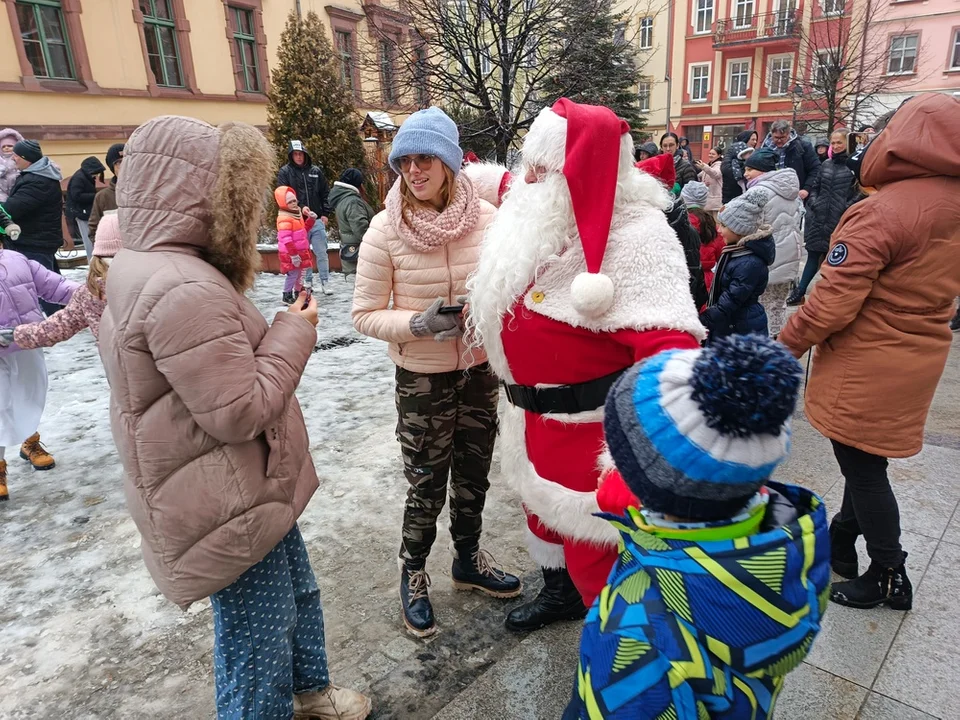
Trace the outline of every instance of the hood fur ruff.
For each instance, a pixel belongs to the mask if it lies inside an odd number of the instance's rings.
[[[141,125],[131,136],[125,148],[124,181],[117,186],[117,201],[125,248],[139,252],[188,252],[200,255],[223,274],[239,292],[249,289],[260,266],[260,257],[256,247],[257,234],[276,167],[276,154],[261,132],[251,125],[232,122],[216,127],[192,118],[177,116],[161,116]],[[169,182],[172,176],[180,180],[175,183]]]

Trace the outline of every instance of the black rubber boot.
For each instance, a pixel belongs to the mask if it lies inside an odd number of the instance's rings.
[[[895,568],[886,568],[872,562],[867,572],[855,579],[833,585],[830,599],[835,603],[845,606],[864,609],[876,607],[885,604],[893,609],[907,611],[912,608],[913,589],[903,564]],[[907,553],[903,553],[906,561]]]
[[[427,637],[435,633],[437,629],[432,608],[428,594],[430,579],[426,572],[423,564],[414,564],[406,563],[402,569],[400,587],[400,596],[404,623],[410,633],[421,638]]]
[[[520,579],[501,570],[494,565],[495,561],[488,552],[477,548],[458,548],[452,567],[453,586],[458,590],[477,591],[496,598],[511,598],[519,596],[522,592],[522,585]]]
[[[831,567],[836,574],[847,579],[856,579],[859,575],[858,554],[855,546],[856,536],[838,527],[838,516],[834,516],[831,522],[829,531],[831,546]]]
[[[536,630],[558,621],[582,620],[586,615],[587,610],[580,595],[566,569],[553,569],[543,568],[544,586],[538,596],[532,601],[513,609],[508,615],[505,622],[506,627],[511,630],[521,632]]]
[[[282,302],[286,305],[293,305],[295,298],[294,294],[291,290],[291,292],[283,292],[282,297]]]
[[[788,296],[786,300],[786,306],[797,306],[805,304],[805,293],[802,292],[799,287],[795,287]]]

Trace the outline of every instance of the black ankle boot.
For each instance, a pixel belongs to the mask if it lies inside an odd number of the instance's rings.
[[[400,589],[400,596],[404,623],[410,632],[419,638],[428,637],[437,631],[432,606],[429,599],[428,592],[430,580],[423,565],[417,565],[404,564],[401,576]]]
[[[516,608],[509,613],[505,622],[506,627],[511,630],[521,632],[536,630],[558,621],[580,620],[586,616],[587,610],[580,595],[566,569],[553,569],[543,568],[544,586],[538,596],[532,601]]]
[[[282,297],[282,302],[286,305],[292,305],[295,299],[294,294],[291,290],[290,292],[283,292]]]
[[[871,608],[886,604],[893,609],[906,611],[912,609],[912,585],[906,573],[904,563],[895,568],[887,568],[872,562],[867,572],[855,579],[833,585],[830,600],[838,604],[856,608]],[[904,561],[908,554],[904,553]]]
[[[494,566],[495,561],[488,552],[477,548],[457,549],[452,568],[453,586],[458,590],[475,590],[496,598],[511,598],[519,596],[522,592],[522,585],[519,578],[509,574]]]
[[[803,305],[805,301],[805,293],[801,291],[799,287],[795,287],[788,296],[786,300],[786,306],[794,306]]]
[[[838,527],[838,516],[834,516],[830,524],[829,533],[831,545],[831,567],[836,574],[848,579],[856,579],[859,575],[858,554],[855,546],[856,536]]]

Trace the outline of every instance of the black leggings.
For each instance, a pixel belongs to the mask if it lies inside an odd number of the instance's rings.
[[[846,482],[841,509],[835,520],[839,530],[858,536],[864,536],[869,557],[873,562],[888,568],[899,567],[903,562],[904,555],[900,543],[900,518],[898,504],[887,475],[888,462],[886,458],[871,454],[832,440],[835,455]]]
[[[808,252],[808,256],[802,273],[797,290],[805,295],[809,285],[818,271],[827,253],[812,252]]]

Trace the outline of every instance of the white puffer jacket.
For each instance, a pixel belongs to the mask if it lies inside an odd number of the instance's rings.
[[[456,304],[458,296],[467,295],[466,281],[476,268],[485,230],[496,214],[496,209],[481,199],[477,225],[462,237],[431,252],[422,252],[405,243],[391,223],[387,212],[383,211],[374,217],[361,243],[352,313],[355,328],[362,334],[389,342],[389,356],[399,367],[419,373],[437,373],[461,370],[487,361],[486,355],[479,349],[468,350],[462,339],[437,342],[432,337],[416,338],[410,329],[410,320],[414,315],[427,309],[440,296],[448,306]]]
[[[799,197],[799,181],[796,173],[791,167],[766,173],[748,184],[749,188],[763,188],[769,197],[763,211],[763,224],[771,225],[776,246],[776,256],[773,264],[770,268],[768,285],[781,284],[796,281],[798,274],[803,235],[801,231],[802,207]]]

